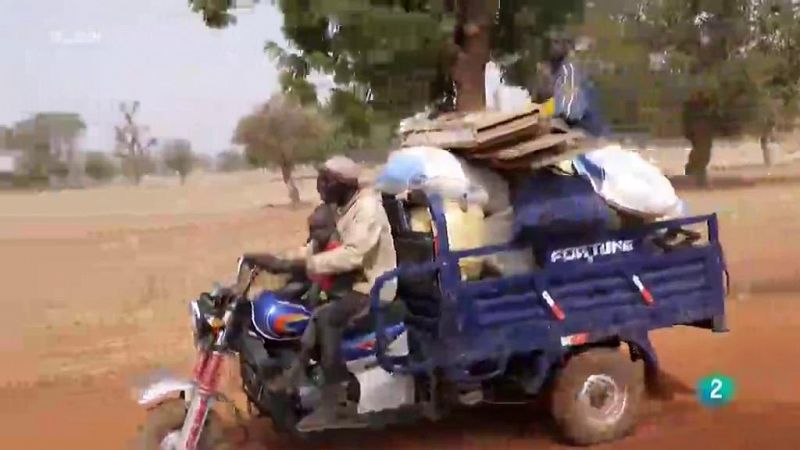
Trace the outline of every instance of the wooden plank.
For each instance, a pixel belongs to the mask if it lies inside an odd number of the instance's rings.
[[[550,127],[541,123],[537,123],[529,128],[521,131],[515,134],[507,135],[500,139],[487,142],[471,150],[475,153],[489,153],[510,148],[515,147],[524,143],[537,140],[541,137],[551,133]]]
[[[484,111],[468,113],[446,113],[433,120],[420,120],[404,129],[402,139],[402,147],[423,145],[455,150],[482,152],[494,151],[494,147],[509,146],[522,140],[530,140],[543,133],[545,124],[548,132],[550,121],[543,121],[539,115],[539,106],[534,104],[522,110],[511,113],[492,111]]]
[[[530,154],[525,157],[519,158],[512,160],[484,160],[483,162],[498,170],[534,170],[553,165],[565,160],[570,160],[581,154],[585,153],[590,150],[584,147],[565,144],[561,144],[535,153]]]
[[[405,132],[410,133],[435,130],[444,130],[456,128],[468,128],[476,132],[491,128],[516,120],[525,118],[531,116],[538,115],[539,111],[539,105],[534,105],[521,110],[513,112],[483,111],[464,113],[455,112],[442,114],[435,119],[428,120],[422,119],[415,121],[416,123],[407,127]]]
[[[516,120],[500,126],[489,129],[485,132],[476,132],[472,129],[464,128],[441,129],[407,133],[403,137],[403,146],[424,145],[431,145],[446,148],[455,148],[474,151],[486,151],[501,144],[512,141],[517,143],[521,139],[532,138],[542,132],[537,116],[531,116],[523,119]]]
[[[533,137],[537,134],[539,121],[538,114],[517,119],[482,131],[478,131],[476,140],[478,147],[490,147],[503,142],[514,141],[527,136]]]
[[[475,147],[477,145],[474,133],[469,130],[459,129],[461,130],[443,130],[418,133],[411,133],[404,136],[401,146],[405,147],[416,146],[430,146],[448,149],[467,149]]]
[[[537,138],[512,147],[490,152],[483,152],[470,155],[471,158],[480,159],[509,160],[520,158],[532,153],[546,149],[560,144],[567,143],[585,136],[582,132],[573,131],[569,133],[554,133],[537,137]]]
[[[468,116],[465,121],[473,126],[478,132],[499,126],[518,120],[539,115],[539,110],[536,106],[519,111],[511,112],[495,112],[493,111],[473,114]]]

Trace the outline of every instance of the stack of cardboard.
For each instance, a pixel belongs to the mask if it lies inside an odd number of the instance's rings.
[[[545,166],[570,157],[578,149],[572,144],[584,137],[583,133],[571,130],[562,122],[544,117],[540,113],[540,105],[533,104],[520,112],[510,113],[487,111],[472,113],[453,113],[443,115],[434,120],[418,120],[405,126],[402,133],[404,147],[417,146],[433,146],[451,151],[467,159],[487,164],[496,169],[503,170],[525,169]]]

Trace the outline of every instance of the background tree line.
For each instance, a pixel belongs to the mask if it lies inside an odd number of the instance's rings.
[[[797,118],[800,83],[800,6],[787,0],[273,0],[284,19],[282,29],[287,45],[265,42],[265,54],[279,66],[281,92],[240,120],[232,140],[244,149],[243,155],[228,150],[219,155],[217,166],[226,171],[253,165],[279,167],[294,200],[296,191],[290,174],[297,163],[318,160],[331,153],[348,153],[380,159],[391,146],[398,120],[422,111],[472,111],[485,107],[485,67],[490,60],[500,68],[504,83],[532,90],[547,49],[546,35],[553,30],[570,29],[583,45],[575,57],[589,68],[614,131],[658,137],[688,137],[693,147],[709,149],[718,136],[756,135],[766,147],[778,131],[792,129]],[[64,158],[34,157],[73,151],[68,143],[86,127],[78,115],[55,113],[36,116],[28,126],[13,130],[13,138],[30,155],[28,169],[32,178],[75,173]],[[135,183],[154,168],[152,151],[157,143],[136,120],[139,104],[121,104],[116,149],[120,170]],[[209,27],[222,28],[236,24],[232,0],[189,0],[190,6]],[[185,141],[165,150],[173,170],[184,177],[197,163]],[[321,75],[330,77],[335,85],[328,98],[320,99],[312,80]],[[100,162],[101,155],[92,155],[90,172],[107,173],[111,166]]]
[[[616,133],[639,133],[653,137],[688,137],[694,148],[709,149],[716,137],[749,134],[758,136],[764,145],[774,138],[775,131],[792,128],[796,120],[800,77],[800,5],[786,0],[274,0],[284,19],[283,32],[288,46],[265,42],[265,52],[281,69],[280,82],[283,94],[301,106],[329,118],[334,125],[328,136],[328,148],[339,150],[387,146],[399,119],[424,110],[471,111],[485,107],[485,66],[491,60],[500,67],[504,83],[531,89],[547,49],[546,34],[555,29],[568,29],[591,44],[576,56],[588,66],[599,89],[604,109]],[[234,1],[190,0],[190,5],[210,28],[223,28],[236,24]],[[331,76],[335,86],[328,101],[320,101],[311,79],[318,75]],[[286,156],[286,147],[274,151]]]
[[[13,182],[18,185],[32,187],[51,186],[55,184],[79,187],[83,184],[81,179],[84,175],[97,182],[106,182],[122,174],[134,184],[139,184],[144,176],[160,171],[177,174],[182,183],[197,166],[211,166],[203,157],[194,153],[190,141],[185,139],[168,139],[161,142],[147,135],[147,127],[141,125],[134,119],[140,105],[135,101],[131,105],[120,104],[123,117],[122,125],[115,127],[116,137],[116,148],[110,152],[80,150],[82,135],[87,125],[78,113],[44,112],[35,114],[28,119],[18,122],[12,127],[0,127],[0,149],[9,149],[23,152],[17,163]],[[154,151],[160,143],[159,152]]]

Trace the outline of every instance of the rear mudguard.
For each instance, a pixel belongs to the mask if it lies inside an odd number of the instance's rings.
[[[629,332],[627,333],[621,333],[613,337],[606,338],[580,346],[574,348],[570,353],[585,351],[594,347],[615,347],[623,343],[627,344],[630,356],[633,361],[643,360],[645,371],[645,381],[647,389],[656,389],[659,381],[660,368],[656,352],[649,338],[647,332]]]
[[[147,385],[139,392],[137,400],[138,404],[148,408],[155,406],[167,399],[180,397],[185,399],[190,400],[196,388],[195,384],[192,380],[188,379],[170,376],[164,376]]]

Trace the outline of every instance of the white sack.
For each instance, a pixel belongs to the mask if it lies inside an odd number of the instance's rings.
[[[611,206],[648,219],[667,217],[677,217],[683,214],[683,203],[676,193],[670,181],[659,168],[643,159],[638,153],[624,150],[619,145],[612,145],[582,155],[574,160],[576,170],[591,182],[596,192]],[[601,168],[601,173],[593,172],[591,164]]]

